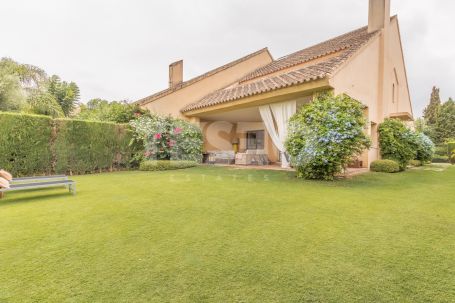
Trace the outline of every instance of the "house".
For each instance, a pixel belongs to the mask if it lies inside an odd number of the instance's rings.
[[[154,112],[184,118],[200,125],[203,130],[206,151],[231,151],[235,149],[241,152],[259,150],[272,162],[281,162],[283,166],[287,165],[283,144],[286,133],[286,123],[289,118],[299,107],[308,102],[318,93],[330,90],[336,94],[345,93],[361,102],[365,107],[365,116],[369,119],[367,131],[373,142],[373,148],[365,151],[358,162],[365,167],[379,157],[377,127],[386,118],[391,117],[409,121],[413,121],[413,116],[397,16],[390,17],[390,0],[370,0],[368,25],[345,34],[274,60],[267,49],[260,50],[188,81],[183,81],[183,61],[178,61],[169,66],[169,88],[138,101],[141,106]]]

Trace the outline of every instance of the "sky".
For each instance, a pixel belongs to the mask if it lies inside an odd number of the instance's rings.
[[[80,88],[82,103],[94,98],[133,101],[166,88],[168,84],[168,64],[184,59],[184,81],[264,47],[268,47],[273,56],[277,58],[368,24],[368,0],[179,0],[70,0],[0,0],[0,57],[10,57],[18,62],[31,64],[41,67],[49,74],[58,74],[63,80],[76,82]],[[455,94],[455,39],[453,17],[455,13],[455,0],[392,0],[392,15],[398,14],[407,69],[408,79],[415,116],[419,116],[428,101],[433,84],[440,87],[442,101]]]

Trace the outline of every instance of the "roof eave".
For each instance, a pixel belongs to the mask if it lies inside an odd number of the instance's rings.
[[[311,94],[316,91],[332,88],[329,83],[329,77],[324,77],[316,80],[308,81],[274,90],[252,95],[246,96],[238,99],[225,101],[203,107],[186,110],[182,109],[181,113],[188,117],[210,112],[219,112],[228,111],[236,108],[242,108],[283,101],[287,99],[291,99],[294,97],[299,97]]]

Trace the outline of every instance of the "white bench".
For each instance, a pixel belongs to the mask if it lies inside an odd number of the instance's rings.
[[[0,199],[3,195],[3,193],[10,191],[15,191],[33,189],[41,188],[62,187],[67,187],[70,193],[74,195],[76,194],[76,182],[68,179],[67,175],[56,175],[52,176],[29,177],[19,178],[15,178],[11,180],[10,184],[10,188],[0,188]]]

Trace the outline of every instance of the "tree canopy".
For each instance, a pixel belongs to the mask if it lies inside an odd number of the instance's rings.
[[[55,75],[48,77],[45,71],[38,67],[32,65],[19,63],[9,58],[2,58],[0,61],[0,110],[5,111],[23,111],[53,116],[55,117],[71,115],[79,100],[79,87],[73,82],[67,83]]]
[[[127,123],[132,120],[139,116],[146,115],[148,112],[142,109],[136,104],[131,104],[125,101],[116,101],[110,102],[106,100],[97,98],[99,99],[91,99],[86,105],[80,104],[80,111],[77,117],[81,119],[87,120],[102,121],[107,121],[119,123]]]
[[[435,143],[440,144],[455,139],[455,103],[451,98],[442,104],[439,95],[439,88],[433,87],[430,102],[424,111],[424,117],[423,121],[418,121],[416,127],[430,137]]]
[[[427,123],[427,124],[432,125],[436,124],[441,104],[440,95],[439,96],[440,89],[435,86],[433,86],[429,104],[428,105],[424,110],[424,116]]]

